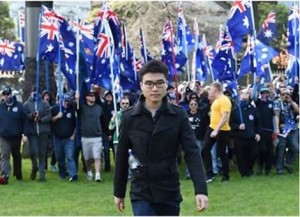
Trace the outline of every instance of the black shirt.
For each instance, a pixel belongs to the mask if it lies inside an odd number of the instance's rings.
[[[71,137],[73,134],[76,127],[76,121],[75,110],[73,106],[68,107],[70,108],[66,108],[62,107],[63,117],[59,119],[55,122],[53,124],[53,132],[55,136],[62,139]],[[51,108],[52,117],[56,116],[59,112],[59,107],[60,106],[56,105]]]

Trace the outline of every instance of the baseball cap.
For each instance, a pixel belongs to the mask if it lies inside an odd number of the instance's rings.
[[[8,86],[6,86],[3,88],[2,95],[8,95],[12,94],[12,91],[10,87]]]

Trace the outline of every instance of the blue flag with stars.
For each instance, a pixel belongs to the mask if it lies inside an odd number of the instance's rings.
[[[253,27],[251,15],[251,1],[249,0],[235,0],[230,10],[227,22],[228,30],[232,39],[234,46],[234,51],[237,52],[241,50],[243,37],[248,34],[252,33],[253,29]]]
[[[300,10],[299,6],[295,4],[295,5],[292,6],[288,17],[288,27],[287,32],[288,38],[288,42],[287,46],[288,52],[297,58],[299,58],[300,54],[299,48],[300,38]]]
[[[267,45],[277,36],[277,30],[276,17],[276,13],[273,11],[271,11],[268,15],[267,17],[262,24],[261,28],[259,30],[257,35],[257,39],[261,41],[263,43]]]

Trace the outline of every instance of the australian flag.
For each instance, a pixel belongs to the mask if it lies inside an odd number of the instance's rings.
[[[285,121],[282,131],[282,134],[285,138],[290,132],[290,131],[295,129],[296,127],[296,123],[292,118],[288,117],[287,118],[286,116]]]
[[[163,30],[162,43],[162,55],[161,53],[162,60],[168,67],[169,68],[170,78],[171,79],[173,75],[175,75],[185,64],[187,60],[187,58],[184,54],[180,49],[176,42],[175,38],[174,38],[172,25],[170,21],[167,21],[164,26]]]
[[[6,39],[0,39],[0,70],[3,71],[19,71],[24,70],[24,47],[23,43],[20,43],[12,42]]]
[[[287,68],[285,72],[288,78],[288,84],[292,86],[292,87],[297,83],[295,82],[299,82],[299,78],[300,64],[300,60],[296,58],[292,57],[290,57],[289,63]]]
[[[152,60],[153,57],[152,56],[146,46],[145,38],[143,33],[143,29],[141,28],[140,27],[140,32],[139,36],[140,44],[141,57],[142,65],[143,65],[147,62],[151,60]]]
[[[56,15],[53,10],[46,8],[48,7],[42,6],[42,10],[40,23],[39,30],[40,28],[39,37],[39,54],[38,54],[40,58],[48,60],[52,62],[57,58],[59,46],[60,34],[60,29],[59,29],[61,24],[65,20],[61,17]]]
[[[245,53],[240,65],[240,67],[238,73],[238,78],[242,78],[244,76],[249,73],[254,73],[256,72],[256,68],[254,65],[254,61],[257,61],[254,59],[253,50],[254,50],[253,41],[249,35],[248,37],[247,44]]]
[[[253,32],[253,27],[251,15],[251,1],[249,0],[235,0],[230,10],[227,22],[228,30],[232,39],[234,47],[234,51],[237,52],[242,48],[242,41],[244,36]]]
[[[276,13],[273,11],[271,11],[268,15],[267,17],[262,24],[261,28],[259,30],[257,35],[257,39],[261,41],[263,43],[267,45],[277,36],[277,30],[276,17]]]
[[[257,62],[262,65],[263,65],[269,62],[274,56],[278,55],[278,52],[276,51],[271,47],[264,44],[258,40],[256,40],[255,43],[255,49]]]
[[[188,52],[194,49],[195,44],[195,40],[189,29],[189,28],[186,23],[185,20],[183,12],[183,8],[181,4],[178,10],[177,27],[177,37],[178,44],[180,48],[187,57]]]
[[[215,78],[215,79],[220,81],[231,80],[229,81],[235,80],[236,75],[235,74],[235,62],[233,54],[233,43],[231,37],[227,33],[223,40],[219,49],[219,51],[215,58],[213,59],[212,64],[213,69],[217,72]]]
[[[97,15],[96,19],[95,19],[94,36],[97,41],[99,33],[100,31],[101,33],[101,26],[103,22],[104,18],[105,19],[108,21],[113,37],[114,44],[115,50],[118,53],[122,52],[121,51],[121,25],[118,17],[116,13],[112,10],[108,4],[108,3],[105,2],[100,11]]]
[[[136,77],[135,73],[136,74],[134,63],[134,55],[133,50],[130,45],[128,40],[127,35],[126,29],[124,23],[122,26],[122,44],[121,63],[121,74],[127,77],[134,79]]]
[[[103,20],[103,26],[97,37],[97,42],[96,46],[94,50],[94,67],[93,65],[94,72],[93,77],[91,82],[100,86],[106,89],[112,90],[112,86],[111,81],[112,81],[111,74],[111,70],[110,72],[111,67],[116,68],[115,64],[116,64],[114,53],[114,42],[113,38],[108,22],[105,20]]]
[[[61,24],[59,30],[60,28],[60,36],[61,62],[61,70],[64,75],[68,81],[69,85],[72,90],[76,90],[76,38],[72,28],[65,19]],[[58,62],[59,60],[55,61]]]
[[[287,29],[288,41],[287,48],[289,53],[299,59],[300,53],[299,49],[300,37],[300,10],[299,6],[295,4],[295,5],[292,6],[288,17],[288,31]]]
[[[206,81],[208,72],[207,66],[206,64],[204,51],[203,44],[200,39],[199,34],[198,36],[198,43],[197,41],[198,46],[196,50],[195,57],[195,63],[194,61],[195,66],[196,80],[198,80],[204,82]]]
[[[21,42],[25,42],[25,16],[24,11],[18,11],[18,17],[19,33],[19,37]]]

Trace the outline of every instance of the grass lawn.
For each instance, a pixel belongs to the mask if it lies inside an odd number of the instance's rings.
[[[16,181],[15,178],[11,178],[9,184],[5,186],[0,185],[0,216],[6,216],[11,215],[16,216],[33,215],[62,216],[68,215],[93,216],[105,215],[108,216],[128,216],[132,215],[130,204],[127,196],[125,213],[121,213],[116,210],[113,202],[112,187],[113,176],[112,172],[108,173],[102,173],[103,183],[90,182],[85,179],[85,175],[82,171],[80,165],[79,181],[70,184],[67,180],[60,180],[56,174],[49,171],[46,176],[47,180],[45,183],[29,180],[31,163],[29,159],[23,159],[23,181]],[[286,174],[279,176],[273,174],[269,177],[265,176],[254,176],[250,178],[240,178],[235,166],[231,171],[231,178],[229,183],[220,183],[221,177],[217,177],[213,182],[208,184],[209,190],[209,209],[202,213],[197,213],[195,202],[192,182],[184,178],[184,165],[180,165],[181,173],[181,187],[184,200],[181,205],[181,215],[188,216],[202,215],[213,216],[277,216],[299,216],[299,167],[297,162],[295,173],[290,175]]]

